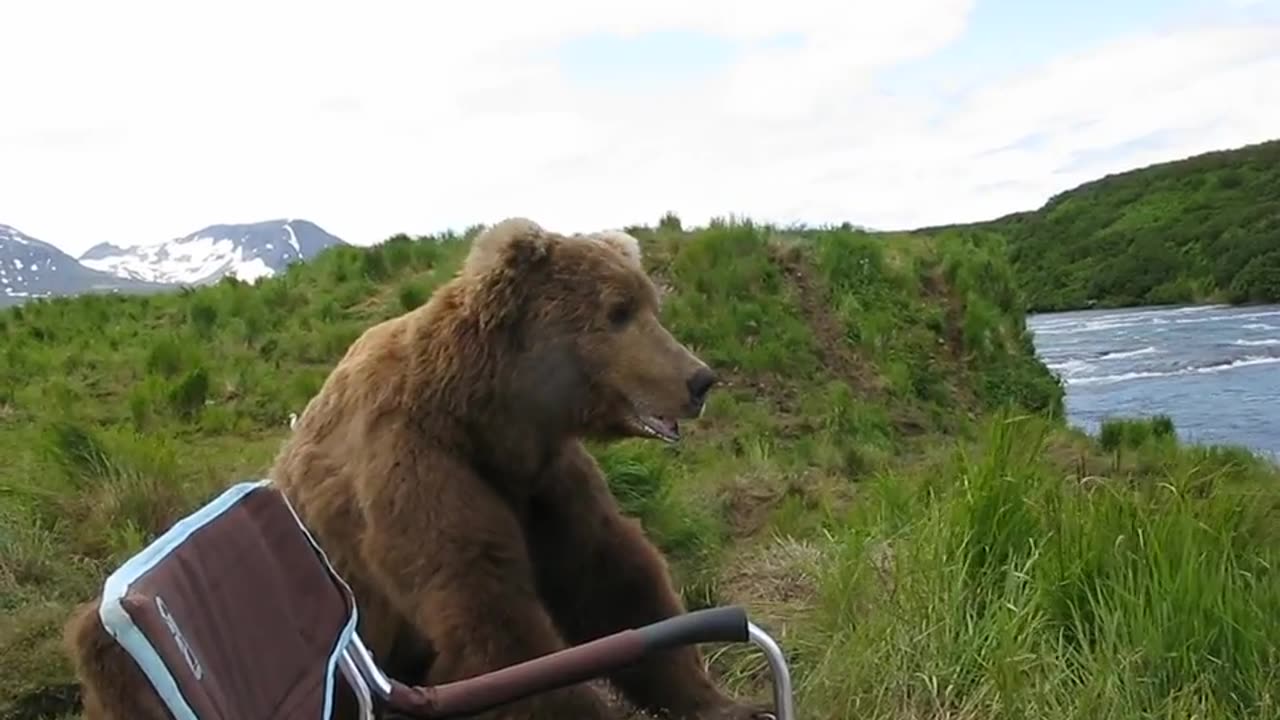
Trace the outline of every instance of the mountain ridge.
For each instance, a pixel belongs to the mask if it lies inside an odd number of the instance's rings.
[[[15,227],[0,223],[0,307],[19,304],[33,298],[37,298],[95,292],[155,292],[171,288],[135,279],[122,278],[86,267],[75,258],[57,247],[27,234]]]
[[[164,283],[198,285],[212,283],[230,274],[250,282],[282,271],[294,262],[309,260],[330,247],[348,244],[309,220],[292,218],[278,218],[245,223],[220,223],[206,226],[184,236],[157,243],[122,246],[101,242],[81,254],[78,261],[87,267],[121,277]]]
[[[124,246],[106,242],[96,244],[76,257],[56,246],[8,225],[0,224],[0,307],[21,303],[33,298],[76,295],[87,292],[165,292],[181,287],[210,284],[230,275],[248,283],[283,272],[289,265],[310,260],[328,248],[348,244],[310,220],[289,217],[244,223],[221,223],[209,225],[181,237],[153,243]]]

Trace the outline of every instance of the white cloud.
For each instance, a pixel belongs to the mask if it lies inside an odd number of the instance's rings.
[[[653,220],[670,208],[694,222],[732,211],[781,220],[840,221],[899,226],[979,218],[1036,205],[1053,192],[1114,168],[1267,137],[1280,123],[1280,25],[1207,26],[1130,38],[1037,67],[950,104],[936,98],[884,94],[871,84],[879,72],[905,60],[926,57],[963,33],[973,0],[716,1],[603,3],[584,0],[449,3],[375,0],[365,3],[224,0],[217,3],[43,0],[0,7],[0,219],[75,252],[101,240],[123,243],[161,241],[209,223],[303,216],[356,243],[527,213],[550,226],[576,231]],[[726,68],[643,89],[586,90],[571,83],[550,52],[567,38],[606,31],[630,34],[676,29],[754,40],[793,35],[804,42],[749,51]],[[1130,151],[1080,165],[1075,154],[1117,146],[1160,130],[1181,130],[1172,147]],[[1039,144],[991,152],[1038,133]]]

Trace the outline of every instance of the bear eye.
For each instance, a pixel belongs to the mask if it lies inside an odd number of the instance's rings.
[[[623,327],[631,320],[633,313],[632,303],[620,302],[611,306],[608,312],[608,319],[610,323],[615,329]]]

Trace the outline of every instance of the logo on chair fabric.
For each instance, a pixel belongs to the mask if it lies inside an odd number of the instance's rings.
[[[183,655],[196,680],[202,679],[203,673],[202,667],[196,658],[192,650],[161,597],[157,595],[154,600],[156,607]]]

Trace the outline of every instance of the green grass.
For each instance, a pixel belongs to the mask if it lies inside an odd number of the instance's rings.
[[[1108,478],[1067,475],[1045,457],[1052,427],[1039,418],[996,418],[972,455],[960,451],[936,469],[878,477],[867,489],[864,502],[823,552],[816,610],[791,645],[797,653],[805,706],[831,710],[833,717],[1048,717],[1060,718],[1267,717],[1279,712],[1280,588],[1274,570],[1280,554],[1275,542],[1275,471],[1243,458],[1172,449],[1153,472]]]
[[[666,289],[665,321],[726,378],[704,416],[675,448],[636,441],[594,448],[619,500],[665,552],[690,607],[740,601],[782,642],[793,663],[799,706],[805,717],[928,718],[1072,718],[1263,717],[1277,713],[1280,632],[1276,470],[1239,449],[1183,447],[1167,418],[1113,420],[1095,440],[1064,428],[1061,386],[1033,354],[1021,309],[1025,298],[998,242],[968,230],[921,235],[873,235],[846,228],[776,228],[731,218],[687,231],[670,215],[655,227],[637,228],[651,270]],[[287,429],[287,414],[300,409],[361,329],[420,304],[458,267],[468,236],[396,237],[374,248],[340,248],[254,287],[232,282],[172,295],[41,301],[0,313],[0,631],[0,717],[67,717],[68,670],[58,646],[59,629],[71,605],[94,594],[108,570],[227,484],[263,473]],[[714,670],[737,693],[763,694],[764,665],[748,647],[714,651]]]
[[[1229,150],[1212,152],[1103,177],[1059,194],[1035,211],[1015,213],[995,220],[956,227],[993,233],[1004,238],[1030,308],[1037,311],[1206,302],[1256,303],[1280,301],[1280,139]]]

